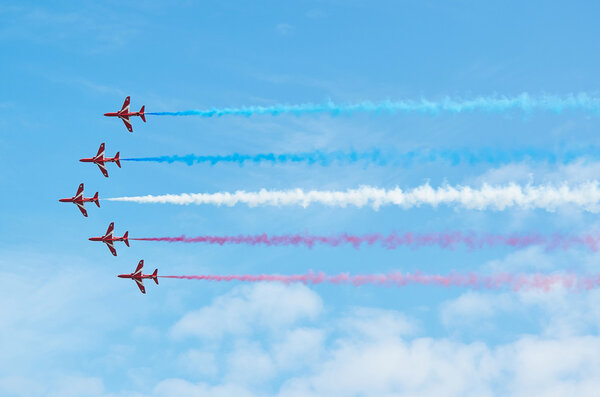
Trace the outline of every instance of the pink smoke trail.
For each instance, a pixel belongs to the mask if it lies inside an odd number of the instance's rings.
[[[312,270],[305,274],[288,275],[270,274],[254,275],[250,274],[238,275],[176,275],[158,276],[164,278],[213,281],[222,282],[240,281],[245,282],[278,282],[286,284],[299,283],[314,285],[323,284],[348,284],[356,286],[369,285],[392,287],[403,287],[411,285],[427,285],[447,287],[480,288],[492,290],[508,288],[514,291],[529,290],[539,290],[547,293],[555,286],[574,291],[590,290],[600,287],[600,275],[590,276],[579,276],[572,274],[519,274],[501,273],[489,276],[485,276],[474,273],[463,274],[453,273],[446,275],[416,273],[400,273],[351,275],[347,273],[342,273],[335,275],[328,275],[322,272],[314,273]]]
[[[129,240],[216,244],[219,245],[234,244],[273,246],[301,246],[312,248],[316,245],[322,245],[335,247],[349,245],[357,249],[364,245],[369,246],[378,245],[389,250],[404,247],[416,248],[435,246],[445,249],[454,249],[459,246],[463,246],[470,250],[503,246],[515,248],[524,248],[532,246],[540,246],[549,251],[559,249],[565,250],[575,247],[584,247],[595,252],[600,249],[600,236],[590,234],[579,236],[572,236],[556,234],[546,236],[537,234],[517,235],[486,234],[454,232],[442,233],[427,233],[421,234],[408,232],[403,234],[393,233],[386,235],[375,233],[371,234],[355,235],[345,233],[327,236],[307,234],[296,234],[270,235],[265,234],[251,235],[226,235],[222,236],[208,235],[193,237],[182,236],[174,237],[133,238]]]

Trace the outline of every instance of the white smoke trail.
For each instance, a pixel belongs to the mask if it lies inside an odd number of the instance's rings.
[[[236,191],[232,192],[153,195],[109,198],[105,200],[141,203],[165,203],[183,205],[202,205],[233,206],[239,204],[245,204],[251,207],[260,206],[281,206],[296,205],[307,207],[312,204],[341,207],[353,206],[358,207],[370,206],[375,209],[387,205],[394,205],[406,209],[415,207],[447,205],[479,210],[504,210],[509,208],[530,209],[542,209],[551,212],[564,205],[573,205],[590,212],[598,212],[600,208],[600,190],[598,181],[590,181],[576,186],[558,185],[521,186],[513,183],[502,186],[496,186],[485,184],[480,188],[465,186],[445,186],[434,188],[426,184],[407,190],[403,190],[397,187],[389,190],[367,186],[341,191],[321,191],[315,190],[305,191],[301,189],[285,190],[269,190],[263,189],[257,192]]]

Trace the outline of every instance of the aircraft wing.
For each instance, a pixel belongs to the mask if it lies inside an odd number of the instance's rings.
[[[104,143],[101,143],[97,154],[96,157],[104,157],[105,145]]]
[[[121,112],[126,111],[124,112],[129,112],[130,99],[130,95],[129,97],[128,95],[124,101],[121,111]]]
[[[83,215],[85,217],[89,216],[88,215],[86,210],[83,204],[79,203],[75,203]]]
[[[133,132],[131,121],[130,121],[128,116],[120,116],[121,120],[123,120],[124,123],[129,132]]]
[[[144,261],[142,260],[141,259],[133,275],[139,275],[141,276],[143,268]]]
[[[108,177],[108,173],[106,167],[107,166],[103,163],[96,163],[96,164],[99,168],[102,173],[105,177]]]
[[[105,241],[106,244],[108,248],[112,254],[113,256],[117,256],[117,254],[116,250],[112,241]]]
[[[75,196],[75,198],[79,198],[83,195],[84,185],[85,184],[81,183],[78,188],[77,192]]]
[[[107,230],[107,231],[104,237],[112,237],[112,235],[114,228],[114,222],[111,222],[108,227]]]
[[[134,280],[142,293],[145,294],[145,288],[143,284],[143,279],[134,279]]]

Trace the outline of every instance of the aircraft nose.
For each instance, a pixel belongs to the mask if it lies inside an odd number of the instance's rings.
[[[105,113],[104,116],[109,116],[109,113]]]

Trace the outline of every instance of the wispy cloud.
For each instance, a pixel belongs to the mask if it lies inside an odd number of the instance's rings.
[[[228,334],[244,334],[260,329],[272,330],[284,326],[289,326],[301,319],[314,318],[322,311],[322,300],[313,292],[300,284],[290,289],[282,285],[262,285],[257,288],[238,288],[225,295],[218,298],[210,305],[197,311],[189,312],[174,325],[170,331],[171,336],[177,339],[188,337],[213,338],[219,339]]]
[[[346,313],[333,315],[328,323],[316,329],[316,340],[303,345],[318,361],[309,360],[311,366],[306,370],[285,378],[269,395],[279,397],[332,395],[346,397],[358,395],[373,396],[403,394],[425,396],[456,396],[507,395],[513,397],[529,395],[532,390],[566,397],[572,393],[585,397],[595,396],[596,374],[600,369],[600,360],[594,352],[600,348],[600,338],[579,333],[567,335],[519,336],[512,341],[494,345],[481,342],[467,343],[445,338],[432,338],[414,334],[414,322],[397,311],[377,309],[358,308]],[[293,363],[285,364],[285,360],[297,361],[298,355],[279,355],[278,351],[297,348],[297,343],[304,338],[282,338],[277,344],[267,340],[261,347],[242,339],[240,347],[231,350],[223,368],[222,381],[217,383],[196,382],[179,378],[159,381],[151,396],[195,395],[205,393],[224,396],[242,395],[246,396],[265,395],[263,387],[284,374],[287,368],[294,368]],[[248,374],[257,373],[255,378],[242,376],[239,365],[250,366],[249,356],[257,357],[257,365]],[[475,306],[461,303],[461,313],[465,314]],[[467,300],[477,300],[482,295],[472,292]],[[482,313],[482,305],[476,305],[478,313]],[[283,289],[279,297],[284,299],[286,293]],[[287,324],[292,330],[299,325]],[[492,310],[498,310],[498,305],[493,304]],[[468,302],[465,297],[459,302]],[[557,389],[566,391],[557,394]],[[234,340],[226,343],[240,343]]]
[[[276,25],[276,31],[281,35],[288,35],[293,32],[293,26],[289,24],[285,23],[280,23]]]

